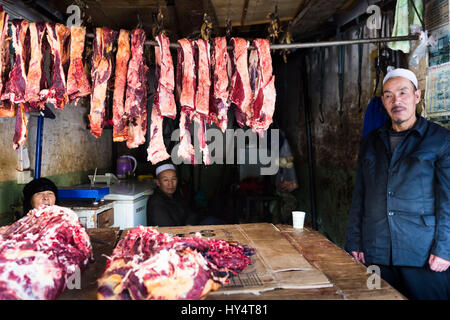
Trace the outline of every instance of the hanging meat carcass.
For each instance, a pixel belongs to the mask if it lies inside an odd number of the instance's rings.
[[[104,124],[106,121],[105,116],[106,112],[105,107],[108,81],[112,73],[113,65],[113,44],[117,37],[118,32],[105,27],[96,29],[95,37],[93,43],[93,51],[91,73],[92,89],[89,118],[90,124],[90,131],[96,138],[100,137],[102,133]]]
[[[213,46],[212,63],[211,63],[213,70],[213,92],[211,95],[210,111],[209,113],[210,121],[215,123],[224,133],[226,129],[228,121],[227,115],[229,106],[229,76],[228,72],[229,56],[227,50],[226,37],[217,37],[213,39]]]
[[[177,52],[178,61],[177,62],[177,75],[176,79],[177,93],[177,98],[181,106],[179,130],[180,128],[180,141],[177,155],[193,164],[195,163],[195,151],[191,141],[190,127],[191,119],[191,114],[195,113],[195,103],[196,81],[195,64],[193,52],[193,44],[187,39],[181,39],[177,42],[181,45]]]
[[[25,142],[27,137],[28,132],[27,128],[28,120],[26,113],[26,108],[25,104],[21,103],[19,103],[16,107],[16,113],[15,130],[13,138],[13,146],[14,150],[18,150],[19,146],[24,145]]]
[[[28,28],[28,22],[24,20],[13,19],[11,23],[13,46],[15,53],[14,65],[9,73],[9,77],[5,87],[5,89],[1,97],[2,100],[9,100],[15,104],[25,102],[25,95],[27,78],[26,75],[26,68],[27,52],[26,35]]]
[[[67,208],[56,206],[42,206],[38,209],[33,209],[24,217],[9,226],[0,228],[0,300],[45,300],[56,299],[67,286],[69,280],[86,266],[93,255],[89,237],[79,221],[76,213]]]
[[[242,272],[251,262],[250,256],[254,254],[255,250],[245,245],[234,244],[230,245],[227,241],[216,239],[206,239],[199,236],[189,237],[177,237],[162,233],[150,227],[139,226],[127,232],[126,236],[120,241],[107,261],[106,270],[98,281],[98,300],[123,300],[128,299],[139,300],[162,299],[169,300],[202,299],[212,290],[216,290],[222,285],[226,283],[229,276]]]
[[[83,55],[85,43],[86,28],[79,26],[72,26],[70,29],[71,34],[70,49],[70,64],[68,69],[67,84],[67,91],[69,102],[77,104],[79,99],[87,96],[91,94],[91,87],[84,70],[83,59]]]
[[[173,63],[169,46],[170,42],[167,36],[161,34],[156,37],[159,46],[155,46],[155,92],[151,117],[150,136],[150,140],[147,152],[147,160],[154,164],[158,163],[171,157],[167,151],[164,143],[163,130],[163,117],[165,116],[174,119],[176,116],[176,106],[173,92],[175,84]]]
[[[256,63],[256,67],[250,67],[250,73],[251,83],[253,84],[252,89],[254,93],[254,98],[251,106],[252,110],[252,116],[248,124],[252,129],[252,131],[257,132],[262,137],[272,122],[272,117],[274,112],[276,97],[275,83],[275,78],[272,73],[272,61],[270,53],[270,45],[268,40],[264,39],[256,39],[252,41],[256,49],[251,53],[252,59],[250,59],[252,65]]]
[[[125,100],[125,94],[127,83],[127,76],[128,64],[131,56],[130,43],[130,32],[121,28],[119,35],[118,42],[118,48],[116,56],[115,71],[115,80],[114,84],[113,105],[112,109],[113,113],[113,141],[118,142],[126,141],[128,136],[128,121],[125,112],[124,102]]]
[[[173,91],[175,87],[174,80],[174,68],[169,46],[170,42],[168,37],[160,33],[156,38],[159,46],[155,46],[155,58],[156,62],[155,69],[155,78],[156,90],[154,103],[157,107],[163,117],[168,117],[175,120],[176,114],[176,105]]]
[[[41,90],[47,88],[47,81],[44,69],[44,59],[45,47],[43,46],[43,42],[46,29],[45,23],[29,23],[29,28],[31,53],[27,76],[25,96],[25,99],[33,109],[44,109],[44,104],[46,101],[41,98],[40,94]]]
[[[0,8],[0,98],[3,93],[7,79],[8,74],[10,70],[10,51],[9,53],[10,41],[8,35],[8,23],[9,15],[4,11]],[[16,109],[15,105],[8,100],[0,100],[0,117],[15,117],[16,113]]]
[[[145,62],[144,53],[144,44],[146,37],[144,30],[140,29],[136,29],[132,31],[131,50],[131,59],[128,65],[127,78],[127,85],[125,105],[125,112],[128,122],[127,145],[128,148],[135,148],[145,143],[145,137],[147,129],[147,102],[148,80],[148,74],[149,70]]]
[[[41,100],[47,102],[51,103],[58,109],[63,109],[68,101],[68,96],[66,90],[66,77],[63,66],[64,44],[67,39],[70,35],[70,28],[67,27],[61,24],[46,23],[47,39],[50,46],[51,52],[53,58],[52,63],[52,69],[51,73],[52,77],[52,86],[48,89],[41,90]]]
[[[160,115],[157,107],[153,105],[151,114],[150,137],[149,145],[146,153],[148,154],[147,159],[149,161],[154,165],[171,157],[167,152],[166,148],[164,144],[163,133],[163,117]]]
[[[232,38],[230,41],[233,47],[232,55],[233,67],[231,98],[231,102],[235,104],[235,115],[239,126],[244,127],[252,116],[251,104],[253,97],[250,82],[248,64],[248,55],[247,50],[249,45],[247,40],[240,38]]]
[[[196,53],[195,56],[197,76],[196,77],[197,82],[195,100],[195,112],[192,117],[194,121],[198,124],[197,134],[199,145],[203,155],[203,161],[205,165],[209,165],[210,163],[209,151],[207,143],[206,132],[206,123],[208,122],[209,114],[210,91],[211,87],[210,62],[211,64],[210,53],[210,47],[207,41],[202,39],[195,40]]]

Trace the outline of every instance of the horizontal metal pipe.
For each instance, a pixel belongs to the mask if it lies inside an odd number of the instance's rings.
[[[303,43],[281,44],[272,44],[270,47],[271,50],[296,49],[299,48],[309,48],[320,47],[335,46],[348,45],[363,44],[385,42],[405,41],[412,40],[418,40],[420,35],[416,34],[415,35],[401,36],[397,37],[375,38],[359,39],[349,40],[329,41],[315,42]],[[158,46],[158,41],[148,40],[143,43],[153,46]],[[180,48],[180,45],[177,43],[170,43],[169,48]],[[86,35],[92,39],[95,35],[90,33]],[[247,48],[250,50],[255,49],[254,45]],[[231,50],[232,46],[226,47]]]

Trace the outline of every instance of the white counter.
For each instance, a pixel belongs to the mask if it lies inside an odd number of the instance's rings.
[[[135,200],[143,196],[147,196],[153,194],[154,186],[149,182],[140,182],[136,180],[119,180],[119,183],[113,184],[109,186],[111,192],[103,198],[106,200]]]
[[[148,197],[153,193],[154,185],[149,182],[140,182],[136,180],[119,180],[118,183],[110,185],[110,193],[103,198],[106,200],[115,200],[114,205],[114,227],[120,227],[120,229],[132,228],[141,225],[147,226],[146,212]]]

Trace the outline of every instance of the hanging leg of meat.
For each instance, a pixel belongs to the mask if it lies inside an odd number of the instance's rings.
[[[135,148],[144,143],[147,125],[147,101],[148,79],[148,68],[145,63],[144,52],[144,44],[146,37],[145,33],[143,29],[136,29],[132,31],[131,50],[131,54],[132,56],[128,66],[127,77],[127,85],[125,105],[125,110],[129,125],[128,127],[127,148]]]
[[[267,39],[255,39],[252,44],[256,47],[257,57],[253,59],[257,61],[257,71],[255,71],[257,79],[255,82],[254,100],[252,104],[252,111],[253,115],[249,124],[253,131],[258,133],[261,136],[263,136],[264,131],[267,130],[272,122],[272,117],[274,112],[276,97],[276,92],[274,83],[275,79],[272,73],[272,61],[270,53],[270,45]],[[252,67],[250,73],[252,79]]]
[[[149,146],[147,150],[148,155],[147,160],[152,162],[152,164],[156,164],[171,157],[167,152],[164,144],[163,133],[163,117],[159,113],[157,108],[153,105],[151,117],[150,137],[150,141]]]
[[[176,115],[176,106],[173,91],[175,87],[174,78],[174,68],[169,46],[169,38],[162,34],[156,37],[159,46],[155,46],[156,68],[155,81],[157,85],[157,88],[155,96],[155,105],[159,108],[161,115],[170,118],[175,119]]]
[[[213,45],[212,66],[214,70],[213,73],[213,92],[211,96],[210,111],[209,116],[211,121],[213,121],[224,133],[226,129],[228,121],[227,115],[229,106],[229,82],[228,67],[227,67],[229,58],[227,50],[226,37],[218,37],[213,40]]]
[[[10,54],[9,49],[10,45],[10,41],[8,35],[8,21],[9,15],[4,11],[0,11],[0,96],[2,95],[6,82],[10,66],[10,60],[9,58]]]
[[[110,78],[112,72],[113,64],[112,57],[113,59],[113,43],[116,39],[118,32],[109,29],[104,27],[105,28],[96,28],[96,32],[93,44],[93,50],[91,76],[92,84],[91,105],[89,117],[91,130],[91,133],[97,138],[101,136],[105,120],[105,106],[108,81]]]
[[[21,20],[13,19],[11,25],[13,45],[15,53],[15,62],[9,74],[9,78],[6,84],[5,90],[0,98],[3,100],[9,99],[13,103],[25,103],[26,80],[26,48],[25,40],[28,27],[28,22],[25,20]]]
[[[70,30],[71,31],[70,52],[70,63],[68,71],[67,82],[67,92],[70,103],[74,102],[76,105],[80,98],[87,96],[91,93],[91,88],[88,80],[84,70],[83,61],[83,55],[85,40],[86,28],[82,27],[72,26]]]
[[[27,116],[25,112],[25,106],[22,102],[17,105],[16,120],[15,127],[15,131],[13,139],[13,146],[14,150],[18,149],[20,145],[24,145],[25,142],[27,137],[28,132],[27,129],[28,120]]]
[[[237,111],[235,114],[239,124],[243,123],[242,117],[245,116],[245,124],[252,116],[251,104],[253,97],[250,84],[248,65],[248,55],[247,51],[248,45],[248,41],[241,38],[232,38],[231,43],[233,47],[233,68],[234,72],[232,78],[232,84],[231,101],[238,107],[241,112]]]
[[[179,147],[177,155],[187,161],[191,164],[196,164],[195,157],[195,151],[191,141],[190,124],[190,117],[189,112],[185,109],[181,109],[179,129],[180,129],[180,140]]]
[[[62,59],[63,50],[62,45],[70,34],[70,29],[62,24],[56,24],[46,23],[47,34],[47,38],[51,51],[53,57],[52,84],[51,88],[42,90],[40,93],[42,101],[52,103],[57,109],[63,109],[68,101],[68,96],[66,90],[66,78],[63,66]]]
[[[178,87],[180,88],[179,91],[178,100],[182,108],[188,108],[194,111],[195,107],[194,100],[195,100],[196,84],[195,64],[193,52],[193,45],[189,40],[185,39],[181,39],[177,41],[181,47],[179,50],[177,67],[178,66],[178,71],[177,76],[179,79]]]
[[[29,26],[30,40],[31,54],[27,77],[25,99],[33,109],[43,109],[45,101],[41,100],[40,92],[46,85],[46,79],[45,72],[43,68],[43,62],[44,52],[42,43],[46,28],[44,23],[30,23]]]
[[[197,113],[195,113],[192,117],[194,122],[196,122],[198,126],[197,132],[197,136],[199,143],[199,147],[202,153],[203,157],[203,162],[206,166],[210,164],[210,160],[209,149],[207,143],[206,131],[207,117]]]
[[[193,45],[188,39],[177,40],[181,47],[178,51],[177,74],[178,99],[180,103],[181,107],[180,122],[179,126],[180,130],[180,140],[178,152],[178,156],[188,161],[192,164],[195,164],[195,151],[191,141],[190,125],[191,121],[191,113],[195,114],[195,104],[194,106],[196,87],[196,83],[195,64],[193,52]]]
[[[210,72],[210,47],[207,41],[202,39],[198,39],[195,43],[197,48],[198,58],[196,65],[197,71],[197,84],[195,100],[195,104],[196,112],[208,118],[209,112],[210,90],[211,85]]]
[[[121,28],[119,35],[118,42],[118,48],[116,56],[116,62],[115,77],[113,101],[113,141],[117,142],[126,141],[128,136],[128,122],[125,113],[124,101],[127,82],[127,75],[128,63],[131,55],[130,44],[130,32]]]

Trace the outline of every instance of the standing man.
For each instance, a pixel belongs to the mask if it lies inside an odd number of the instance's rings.
[[[418,88],[418,82],[414,73],[406,69],[396,69],[389,72],[383,80],[383,92],[382,101],[390,119],[384,126],[369,133],[361,142],[358,158],[356,178],[347,231],[346,249],[357,260],[370,265],[379,265],[381,272],[381,277],[410,299],[450,299],[450,131],[417,115],[416,106],[421,100],[421,92]]]

